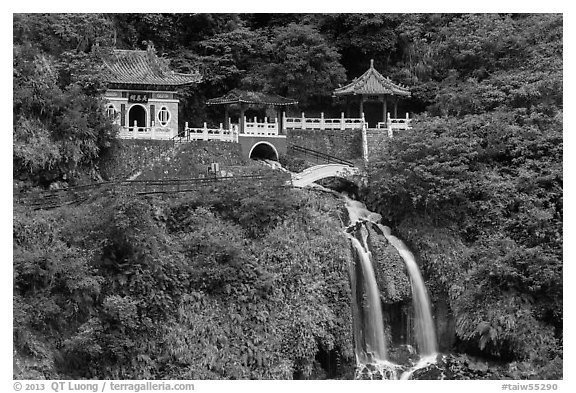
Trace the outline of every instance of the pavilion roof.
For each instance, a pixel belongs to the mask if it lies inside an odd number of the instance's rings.
[[[396,95],[409,97],[411,94],[408,88],[399,84],[396,84],[389,79],[385,77],[376,70],[373,65],[373,60],[371,60],[370,67],[365,73],[348,84],[334,90],[333,95],[337,96],[354,95],[360,94],[369,95]]]
[[[205,103],[209,105],[238,104],[260,104],[277,106],[294,105],[298,103],[298,101],[290,98],[286,98],[272,93],[257,92],[235,89],[221,97],[210,99]]]
[[[165,60],[157,56],[152,46],[145,50],[121,50],[115,49],[108,55],[104,57],[104,63],[108,72],[108,82],[114,84],[118,84],[164,86],[179,86],[193,83],[197,83],[201,81],[201,77],[199,73],[187,74],[177,73],[170,70]]]

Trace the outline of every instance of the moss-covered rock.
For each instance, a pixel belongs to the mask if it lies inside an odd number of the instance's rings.
[[[384,303],[392,303],[401,302],[411,298],[411,293],[410,282],[405,269],[405,264],[395,248],[386,240],[387,239],[372,228],[369,229],[370,237],[370,242],[374,264],[374,269],[378,286],[381,293],[381,298]]]
[[[421,380],[469,380],[492,379],[506,379],[504,375],[500,374],[495,367],[491,367],[485,362],[475,360],[465,355],[438,355],[435,363],[414,371],[410,379]]]

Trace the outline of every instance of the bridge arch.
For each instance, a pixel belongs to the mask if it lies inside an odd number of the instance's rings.
[[[337,192],[340,193],[345,193],[357,199],[359,195],[359,191],[361,186],[361,182],[357,179],[351,178],[347,178],[339,176],[335,176],[331,177],[327,177],[316,181],[315,184],[319,184],[319,185]]]
[[[300,187],[304,187],[313,183],[319,180],[332,177],[341,178],[354,182],[360,173],[359,168],[340,164],[326,164],[324,165],[318,165],[307,169],[299,173],[293,175],[292,180],[294,186]]]
[[[254,159],[258,158],[263,159],[270,159],[275,161],[279,161],[279,155],[277,150],[275,146],[269,142],[263,141],[259,141],[252,146],[248,155],[249,159]]]

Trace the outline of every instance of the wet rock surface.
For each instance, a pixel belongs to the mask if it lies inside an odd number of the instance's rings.
[[[466,356],[450,355],[438,355],[436,363],[427,366],[417,370],[413,373],[410,379],[417,380],[471,380],[494,379],[502,379],[502,375],[490,369],[485,362],[475,361]]]
[[[477,360],[466,355],[451,355],[437,354],[434,363],[423,366],[417,366],[422,359],[416,354],[411,351],[409,346],[403,346],[389,350],[390,362],[381,362],[360,364],[356,367],[354,379],[365,380],[383,380],[398,379],[421,380],[498,380],[521,379],[528,379],[523,373],[523,377],[516,376],[510,372],[510,367],[491,365],[485,361]]]
[[[390,348],[388,354],[390,361],[399,365],[406,367],[416,363],[420,359],[414,348],[408,345],[401,345],[399,346]]]
[[[406,272],[405,263],[399,255],[397,250],[388,242],[384,236],[368,226],[370,235],[369,239],[374,259],[374,269],[377,282],[382,295],[382,301],[385,303],[394,303],[411,299],[411,290],[409,278]]]
[[[374,363],[360,364],[357,366],[354,379],[359,380],[389,380],[398,379],[398,375],[402,374],[402,367],[388,362],[383,362],[379,363]]]

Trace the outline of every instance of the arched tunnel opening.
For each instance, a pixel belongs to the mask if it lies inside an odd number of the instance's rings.
[[[265,143],[259,143],[254,145],[250,153],[249,159],[262,160],[267,160],[265,159],[271,160],[278,161],[279,158],[276,149],[272,145]]]

